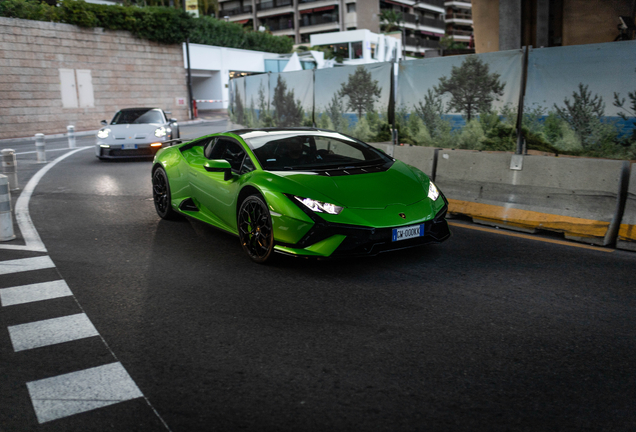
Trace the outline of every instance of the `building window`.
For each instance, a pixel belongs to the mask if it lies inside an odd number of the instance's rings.
[[[359,59],[363,58],[363,44],[360,40],[360,42],[352,42],[351,45],[351,49],[352,59]]]
[[[355,13],[356,11],[356,5],[355,3],[351,3],[346,5],[347,7],[347,13]]]

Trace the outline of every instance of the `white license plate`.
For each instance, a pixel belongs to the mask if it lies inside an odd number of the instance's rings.
[[[408,227],[394,228],[392,231],[392,241],[397,241],[424,236],[425,231],[424,224],[409,226]]]
[[[135,144],[123,144],[122,147],[123,150],[137,149],[137,145]]]

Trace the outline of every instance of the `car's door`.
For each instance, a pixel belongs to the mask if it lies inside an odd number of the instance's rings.
[[[215,141],[208,143],[204,150],[205,160],[225,160],[230,163],[233,175],[229,180],[225,180],[225,172],[210,172],[206,170],[205,166],[193,167],[193,172],[197,173],[192,180],[194,188],[197,192],[196,198],[201,204],[205,211],[210,213],[211,218],[216,219],[222,227],[235,232],[236,226],[236,200],[240,183],[240,177],[253,169],[253,165],[242,146],[236,140],[226,137],[218,137]]]

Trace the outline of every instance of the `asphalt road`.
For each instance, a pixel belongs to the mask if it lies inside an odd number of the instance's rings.
[[[48,252],[0,249],[0,265],[14,259],[50,257],[55,266],[0,276],[0,289],[64,279],[73,295],[0,307],[0,431],[333,431],[636,431],[636,383],[633,364],[636,357],[636,302],[634,276],[636,253],[606,251],[538,236],[528,239],[458,221],[452,222],[453,237],[445,243],[363,259],[320,261],[280,257],[270,265],[254,265],[243,253],[236,238],[192,220],[161,221],[153,209],[149,161],[99,162],[90,150],[83,150],[59,162],[44,176],[31,197],[30,216]],[[9,333],[31,323],[84,314],[94,328],[90,336],[56,344],[16,350]],[[59,415],[79,403],[74,396],[75,372],[100,370],[114,393],[106,402],[98,391],[91,402],[108,405],[72,415]],[[38,393],[38,385],[65,375],[57,394]],[[225,126],[211,123],[181,129],[194,136]],[[20,176],[43,166],[25,160]],[[39,425],[35,405],[41,413],[59,417]],[[125,373],[115,376],[109,365],[119,365]],[[134,388],[122,397],[122,382]]]

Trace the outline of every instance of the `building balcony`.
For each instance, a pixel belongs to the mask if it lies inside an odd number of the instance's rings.
[[[321,25],[330,24],[339,24],[339,20],[338,16],[332,17],[326,17],[318,15],[309,16],[307,14],[307,19],[304,15],[303,18],[299,20],[299,27],[305,27]]]
[[[256,6],[257,11],[263,11],[278,8],[287,7],[291,7],[293,3],[292,4],[292,0],[271,0],[273,1],[269,1],[258,3]]]
[[[252,6],[250,5],[245,5],[247,6],[239,7],[227,10],[220,10],[219,12],[219,16],[221,17],[228,16],[232,16],[244,14],[251,14],[252,12]]]
[[[427,27],[429,31],[435,30],[439,33],[444,33],[446,27],[446,23],[442,20],[430,18],[423,17],[412,14],[404,13],[402,16],[404,23],[405,28],[412,30],[419,30],[423,27]]]
[[[445,24],[444,20],[422,17],[419,20],[419,25],[424,26],[436,28],[442,30],[446,29],[445,28]]]
[[[447,0],[444,2],[444,6],[449,7],[451,7],[463,9],[472,9],[472,5],[471,0],[462,0],[464,1],[458,0]]]
[[[429,40],[411,36],[405,38],[405,45],[418,48],[435,49],[439,49],[439,41],[435,40]]]
[[[444,6],[444,0],[424,0],[422,1],[416,1],[414,5],[414,7],[422,9],[426,9],[435,11],[439,12],[443,12]]]
[[[294,29],[293,16],[287,20],[275,21],[268,21],[262,22],[262,25],[266,26],[270,31],[275,32],[291,30],[293,34]]]

